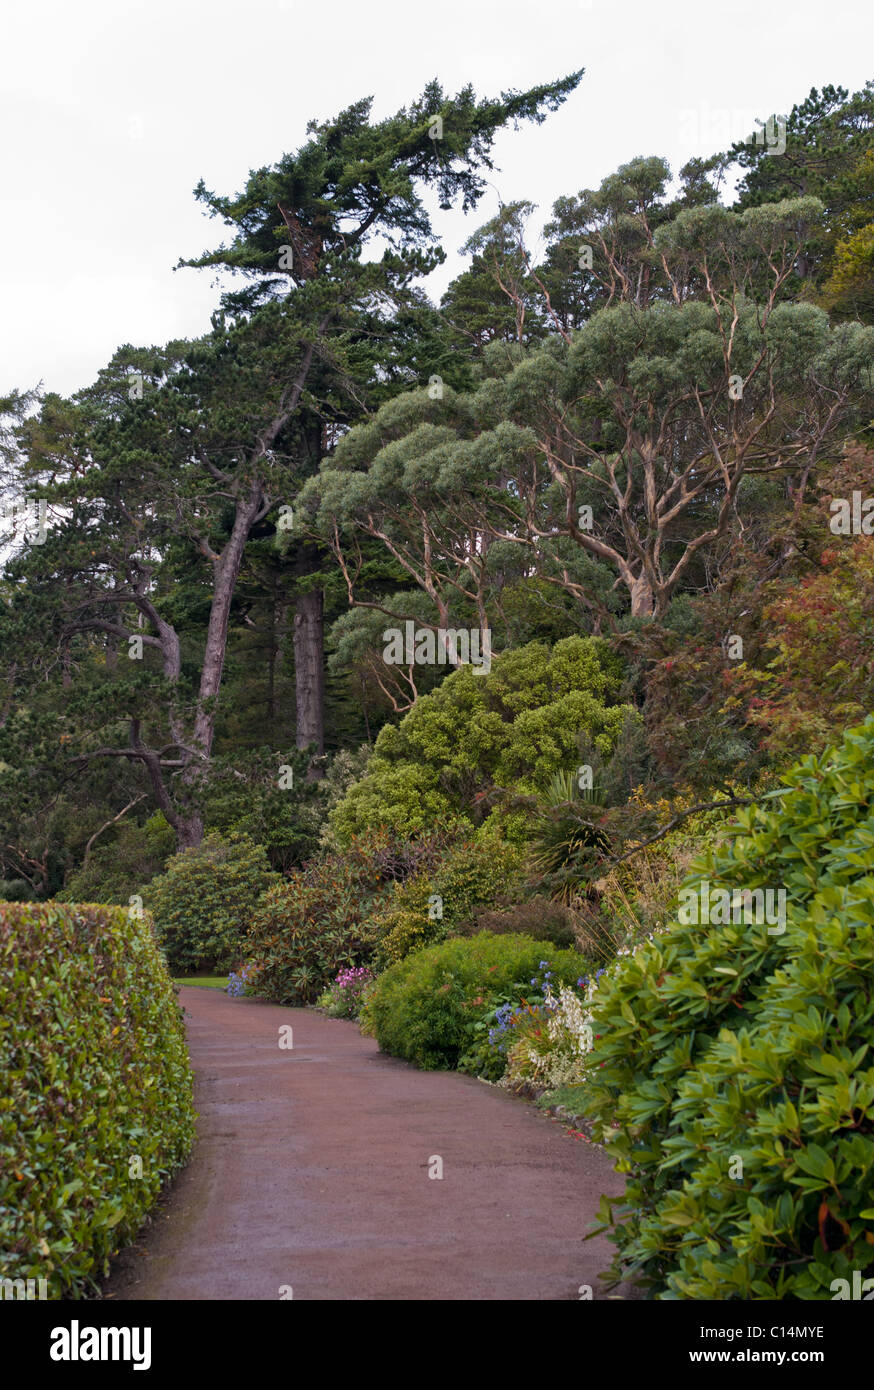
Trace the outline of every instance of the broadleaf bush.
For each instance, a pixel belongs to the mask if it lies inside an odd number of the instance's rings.
[[[763,804],[740,814],[732,843],[698,860],[686,885],[729,889],[786,888],[786,922],[782,932],[742,920],[704,926],[676,922],[650,943],[623,958],[602,977],[593,1005],[592,1027],[599,1039],[589,1062],[585,1105],[629,1181],[621,1204],[604,1200],[602,1214],[617,1245],[613,1275],[638,1279],[656,1299],[826,1299],[834,1280],[872,1271],[874,1259],[874,715],[825,755],[805,757],[782,778],[783,787]]]
[[[265,850],[244,834],[234,832],[225,838],[215,831],[205,836],[199,847],[186,849],[170,858],[163,873],[146,886],[143,897],[154,918],[159,938],[173,971],[182,974],[207,967],[222,972],[239,962],[243,940],[259,898],[279,877],[272,870]]]
[[[95,1290],[111,1256],[134,1237],[165,1181],[187,1158],[193,1141],[194,1119],[191,1078],[181,1013],[169,975],[145,916],[137,919],[121,907],[51,903],[0,904],[0,1252],[0,1275],[7,1279],[46,1279],[49,1298],[76,1298]],[[135,1158],[142,1160],[142,1176],[136,1176]]]
[[[259,995],[277,1002],[302,1005],[315,1002],[342,968],[365,964],[372,958],[377,935],[367,919],[389,900],[390,885],[386,883],[375,852],[386,844],[386,836],[368,836],[355,841],[341,853],[329,854],[268,888],[254,911],[245,944],[246,957],[257,969]]]
[[[528,937],[482,933],[470,938],[457,937],[417,951],[387,968],[368,991],[360,1018],[363,1030],[376,1038],[382,1050],[412,1062],[425,1069],[455,1068],[477,1039],[477,1024],[492,1010],[498,998],[512,996],[540,971],[545,961],[557,983],[575,983],[580,973],[580,957],[576,952],[556,950]]]
[[[486,843],[467,835],[444,850],[444,857],[429,868],[396,885],[390,899],[371,924],[378,938],[377,961],[384,966],[401,959],[414,950],[439,941],[452,934],[476,931],[476,919],[479,912],[501,905],[521,892],[524,884],[524,852],[518,847],[493,837]]]

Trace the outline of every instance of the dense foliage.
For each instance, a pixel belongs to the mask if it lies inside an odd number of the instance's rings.
[[[255,902],[279,877],[272,872],[264,849],[245,835],[233,834],[226,839],[212,832],[195,848],[187,849],[169,859],[165,871],[150,882],[144,898],[154,917],[160,941],[173,971],[184,974],[204,968],[224,970],[238,960]]]
[[[63,891],[55,895],[58,901],[115,903],[124,905],[162,871],[175,847],[175,835],[161,813],[157,813],[141,825],[135,822],[122,822],[111,842],[98,845],[90,857],[69,879]]]
[[[428,208],[480,207],[499,131],[559,109],[583,80],[580,73],[492,100],[430,84],[407,108],[373,121],[369,99],[308,125],[303,142],[227,196],[197,185],[196,199],[228,229],[228,242],[180,264],[233,278],[202,337],[153,347],[121,346],[91,385],[69,397],[16,389],[0,399],[0,489],[4,530],[0,584],[0,901],[147,904],[173,970],[230,969],[229,990],[361,1020],[387,1051],[426,1067],[456,1067],[509,1087],[585,1101],[629,1178],[628,1200],[613,1209],[619,1275],[640,1276],[658,1297],[822,1297],[871,1247],[871,776],[874,676],[874,89],[816,88],[779,123],[786,149],[750,139],[674,170],[657,154],[633,156],[593,188],[558,190],[536,250],[531,201],[501,202],[465,242],[466,266],[435,303],[427,278],[444,258]],[[684,926],[676,898],[706,883],[729,902],[729,919]],[[760,891],[786,908],[785,926],[731,921],[731,894]],[[110,1187],[94,1200],[110,1228],[118,1205]],[[95,1261],[113,1239],[97,1232]]]
[[[259,993],[280,1003],[303,1004],[314,1002],[342,967],[357,967],[371,958],[376,936],[367,919],[384,902],[390,890],[374,854],[380,842],[372,837],[351,843],[344,855],[329,855],[270,887],[255,908],[249,906],[250,923],[243,950],[256,969]]]
[[[585,1103],[629,1179],[625,1200],[605,1213],[615,1224],[618,1270],[640,1276],[662,1297],[725,1298],[823,1298],[833,1279],[873,1265],[871,1192],[874,1169],[874,1071],[870,1059],[874,963],[874,716],[830,752],[805,758],[785,776],[771,803],[740,814],[732,845],[700,861],[686,886],[727,891],[736,907],[726,921],[676,922],[652,943],[620,961],[601,981],[593,1006],[595,1047]],[[785,929],[739,904],[743,890],[782,888],[786,891]]]
[[[429,873],[420,873],[396,886],[387,904],[371,923],[377,937],[377,958],[383,966],[401,959],[414,949],[440,940],[447,936],[475,930],[479,912],[522,891],[524,855],[517,846],[498,840],[463,838],[447,849],[439,865]]]
[[[0,904],[0,1073],[5,1081],[0,1103],[0,1237],[4,1279],[46,1279],[49,1298],[77,1297],[94,1290],[112,1255],[133,1237],[167,1178],[186,1160],[193,1138],[192,1084],[181,1016],[172,985],[146,918],[115,907],[42,904]]]
[[[579,975],[581,960],[575,952],[550,949],[528,937],[481,933],[470,939],[457,938],[420,950],[388,968],[368,993],[361,1017],[363,1028],[374,1035],[383,1050],[414,1062],[425,1069],[456,1067],[476,1042],[476,1026],[501,994],[529,987],[528,982],[546,959],[557,980],[575,982]]]
[[[483,819],[482,794],[496,787],[534,790],[576,755],[578,734],[585,733],[604,754],[610,751],[629,710],[617,701],[622,668],[605,642],[592,638],[566,638],[551,648],[539,642],[501,654],[488,674],[476,673],[467,665],[449,675],[435,692],[421,698],[397,726],[387,725],[379,735],[365,778],[353,786],[331,815],[332,825],[340,836],[383,825],[398,831],[421,831],[436,822],[472,825]]]

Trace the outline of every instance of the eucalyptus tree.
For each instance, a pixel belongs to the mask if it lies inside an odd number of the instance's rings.
[[[815,199],[801,199],[735,212],[711,204],[686,209],[655,231],[651,249],[661,268],[664,296],[641,307],[634,292],[598,312],[575,334],[556,336],[469,396],[429,403],[421,391],[383,408],[371,423],[352,431],[303,498],[311,523],[352,575],[357,531],[382,538],[433,601],[442,622],[449,592],[463,593],[482,612],[487,553],[496,540],[525,548],[539,575],[589,605],[608,568],[633,617],[660,616],[703,554],[742,521],[744,479],[763,474],[781,477],[798,503],[813,469],[839,446],[848,429],[871,416],[874,332],[855,322],[832,327],[823,311],[810,304],[785,302],[782,293],[820,208]],[[569,560],[569,547],[595,567],[583,572]]]

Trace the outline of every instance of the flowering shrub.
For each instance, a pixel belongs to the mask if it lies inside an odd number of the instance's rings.
[[[353,1019],[357,1018],[362,1002],[365,989],[375,977],[373,972],[366,967],[346,967],[337,974],[335,979],[321,995],[317,1002],[319,1007],[323,1008],[330,1017]]]
[[[544,1001],[537,1016],[531,1011],[520,1017],[517,1033],[507,1052],[507,1065],[502,1084],[509,1085],[522,1081],[527,1081],[551,1090],[563,1085],[576,1084],[583,1080],[583,1059],[593,1046],[591,1016],[586,1006],[594,991],[590,983],[585,1000],[569,985],[560,985],[557,997],[553,992],[550,982],[546,981],[544,987]]]
[[[588,1008],[604,970],[597,970],[591,980],[587,976],[576,979],[576,984],[560,981],[556,995],[553,973],[542,960],[538,972],[529,982],[540,993],[531,996],[521,983],[491,1011],[479,1025],[480,1042],[463,1060],[461,1068],[506,1085],[527,1081],[551,1089],[583,1080],[581,1059],[593,1046]]]
[[[376,1037],[382,1051],[405,1058],[426,1069],[463,1067],[465,1071],[481,1071],[473,1060],[483,1053],[483,1023],[502,1001],[518,998],[519,982],[532,975],[541,956],[548,956],[548,964],[540,967],[550,969],[560,983],[577,979],[581,958],[576,952],[544,949],[544,945],[523,936],[504,935],[496,936],[482,933],[470,938],[454,938],[416,951],[389,967],[368,990],[361,1018],[362,1031]]]
[[[257,974],[257,966],[251,962],[242,966],[239,973],[231,971],[228,978],[227,992],[232,998],[254,993],[254,987]]]

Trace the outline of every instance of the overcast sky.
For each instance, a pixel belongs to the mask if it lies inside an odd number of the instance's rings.
[[[2,159],[0,392],[37,385],[66,394],[87,385],[120,344],[149,345],[205,333],[218,296],[209,271],[172,270],[179,256],[193,256],[225,239],[223,223],[207,219],[190,193],[201,176],[208,187],[229,195],[241,188],[250,169],[271,163],[303,141],[308,118],[328,118],[361,96],[374,95],[374,116],[388,115],[412,100],[435,75],[450,94],[471,81],[479,96],[528,87],[586,68],[580,87],[544,124],[503,133],[496,143],[494,188],[475,215],[439,214],[435,221],[451,260],[428,283],[436,296],[462,267],[457,248],[504,201],[528,197],[546,216],[555,197],[590,187],[635,155],[664,155],[675,172],[692,153],[709,154],[748,133],[752,117],[786,112],[814,86],[833,82],[857,91],[874,72],[874,9],[858,0],[702,3],[692,0],[357,0],[208,0],[19,0],[4,12],[0,112]]]

